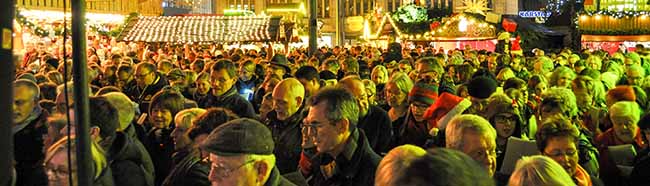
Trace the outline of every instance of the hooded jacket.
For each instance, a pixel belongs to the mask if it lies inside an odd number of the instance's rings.
[[[511,136],[527,139],[527,136],[525,136],[527,127],[523,126],[524,125],[524,121],[522,117],[516,100],[511,98],[504,94],[496,94],[488,98],[488,103],[485,110],[483,117],[487,119],[495,129],[497,128],[495,118],[500,114],[510,114],[516,118],[514,130]],[[507,143],[503,145],[497,144],[497,169],[500,169],[504,157]]]
[[[114,179],[116,185],[143,186],[153,186],[154,182],[154,166],[150,156],[143,144],[139,141],[122,132],[117,132],[116,137],[107,155]]]

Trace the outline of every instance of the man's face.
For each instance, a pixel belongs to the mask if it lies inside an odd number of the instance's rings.
[[[155,107],[153,108],[152,108],[149,114],[150,114],[150,121],[153,127],[158,128],[168,128],[172,121],[172,114],[170,110],[161,108],[159,107]]]
[[[31,114],[37,103],[37,100],[34,99],[36,95],[34,91],[29,88],[25,86],[15,86],[14,91],[14,101],[13,105],[14,115],[13,121],[15,126],[25,121]]]
[[[615,117],[611,117],[612,122],[614,131],[617,138],[626,143],[634,143],[634,140],[637,134],[636,130],[637,132],[638,127],[636,123],[632,118],[628,117],[621,117],[613,116]]]
[[[368,95],[367,90],[366,92],[365,85],[360,81],[352,81],[350,85],[345,86],[346,90],[352,94],[357,99],[360,110],[360,116],[364,116],[368,113],[370,104],[369,105]]]
[[[211,72],[211,76],[212,94],[216,96],[220,96],[232,88],[236,81],[236,78],[229,75],[226,69],[222,69],[220,70]]]
[[[201,80],[197,79],[197,81],[195,83],[197,90],[198,93],[202,95],[206,95],[210,89],[212,87],[210,87],[211,85],[209,81],[205,80]]]
[[[308,94],[309,95],[313,95],[317,92],[320,87],[319,81],[318,83],[316,80],[317,79],[312,80],[308,80],[303,78],[299,78],[300,83],[303,85]]]
[[[487,139],[482,135],[471,131],[467,131],[464,135],[464,144],[462,149],[462,152],[466,154],[476,161],[481,164],[487,169],[490,176],[493,176],[496,170],[496,144],[495,139]]]
[[[176,125],[174,129],[170,134],[174,143],[174,147],[175,151],[178,151],[187,148],[192,142],[187,133],[190,127],[190,122],[186,122],[181,120],[179,121],[178,119],[175,123]]]
[[[151,85],[154,83],[156,76],[155,72],[142,67],[137,67],[136,69],[135,78],[137,83],[139,87],[144,87],[150,85]]]
[[[559,75],[557,81],[557,86],[559,87],[566,88],[570,88],[570,84],[573,79],[569,73],[563,73]]]
[[[254,74],[254,66],[243,66],[239,68],[239,78],[244,81],[248,81],[248,80],[252,79],[252,78]]]
[[[553,159],[565,169],[568,174],[573,175],[576,173],[576,169],[578,162],[579,157],[576,145],[574,141],[569,137],[564,136],[562,137],[552,137],[547,140],[547,145],[542,153],[547,156]]]
[[[318,152],[327,153],[332,152],[336,147],[344,142],[343,139],[344,127],[341,125],[344,125],[342,121],[331,121],[326,118],[326,112],[327,102],[323,101],[316,105],[311,107],[309,111],[308,116],[304,119],[303,123],[303,127],[307,128],[307,134],[312,140],[317,149]]]
[[[285,73],[285,69],[283,67],[275,65],[269,65],[266,71],[266,74],[270,75],[271,74],[275,74],[279,77],[281,78],[283,77]]]
[[[211,153],[209,157],[211,164],[211,169],[208,176],[212,186],[241,186],[256,185],[258,171],[254,169],[253,165],[254,161],[244,161],[247,159],[242,156],[221,156]]]
[[[273,109],[276,111],[278,120],[284,121],[294,115],[302,104],[302,96],[298,95],[294,95],[296,94],[286,86],[277,86],[274,90],[272,95],[273,99]]]
[[[644,78],[642,74],[643,73],[636,70],[628,70],[627,75],[627,81],[629,85],[631,85],[642,86],[644,82]]]

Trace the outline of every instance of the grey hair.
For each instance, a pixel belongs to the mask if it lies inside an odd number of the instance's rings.
[[[517,162],[515,170],[509,180],[508,185],[513,186],[538,185],[570,186],[575,185],[570,175],[565,171],[563,167],[552,159],[548,157],[540,155],[534,155],[536,156],[523,157]]]
[[[463,148],[464,144],[464,134],[469,131],[476,132],[492,141],[496,140],[496,131],[489,122],[484,118],[477,115],[469,114],[464,114],[455,117],[450,121],[445,130],[445,134],[446,146],[448,148],[459,150]]]
[[[551,75],[549,84],[552,88],[552,86],[557,86],[557,81],[558,81],[560,76],[567,73],[569,74],[572,80],[576,78],[576,76],[575,72],[571,69],[567,67],[563,66],[556,68]]]
[[[339,121],[343,119],[347,119],[351,125],[356,126],[359,116],[359,107],[357,101],[354,96],[345,90],[346,89],[338,88],[327,87],[327,88],[320,90],[317,94],[313,96],[310,105],[314,106],[322,102],[326,102],[326,116],[328,120],[333,121]],[[352,130],[356,127],[350,127],[350,130]]]
[[[561,111],[567,117],[571,118],[577,115],[578,111],[576,99],[575,95],[572,90],[565,88],[552,87],[545,91],[542,95],[542,102],[539,108],[543,108],[547,104],[552,106],[553,104],[557,104]]]
[[[413,81],[410,78],[406,73],[401,72],[397,72],[391,76],[388,82],[389,83],[395,83],[395,84],[400,90],[402,92],[406,94],[408,94],[413,87],[414,85]]]
[[[612,105],[609,109],[610,118],[621,117],[625,117],[633,119],[635,124],[640,120],[640,118],[642,111],[638,104],[636,102],[630,101],[619,101]]]

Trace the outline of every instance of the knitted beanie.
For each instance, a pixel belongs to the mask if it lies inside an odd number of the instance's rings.
[[[481,76],[473,78],[467,85],[469,95],[476,98],[485,99],[491,96],[496,90],[497,86],[497,82],[493,79],[487,77]]]
[[[416,101],[430,105],[434,103],[438,96],[438,87],[436,84],[418,83],[414,85],[414,86],[411,90],[408,95],[408,99],[409,103],[414,103],[412,102]]]

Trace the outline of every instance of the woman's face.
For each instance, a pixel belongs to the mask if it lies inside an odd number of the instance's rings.
[[[426,110],[430,105],[425,103],[418,102],[414,102],[410,104],[411,114],[412,112],[415,120],[415,121],[420,122],[424,121],[424,114]]]
[[[151,109],[150,117],[150,121],[153,127],[158,128],[168,128],[172,121],[172,115],[171,110],[158,107],[155,107]]]
[[[578,156],[577,146],[571,137],[563,136],[561,137],[552,137],[547,140],[547,146],[543,150],[543,154],[551,158],[561,165],[570,175],[574,175],[576,173],[576,169],[578,162],[579,157]]]
[[[397,107],[402,105],[406,100],[406,94],[399,89],[395,83],[388,83],[386,86],[386,99],[389,106],[393,107]]]
[[[68,157],[66,150],[58,150],[52,157],[45,165],[45,169],[48,179],[50,186],[66,186],[70,185],[69,180],[70,171],[72,171],[73,180],[76,180],[76,166],[73,160],[73,165],[69,166],[67,161]],[[72,186],[77,185],[73,181]],[[72,168],[72,170],[69,169]]]
[[[372,76],[372,81],[376,83],[377,84],[385,84],[387,81],[387,74],[380,70],[378,70],[373,73]]]
[[[515,115],[508,113],[500,113],[502,114],[497,114],[494,119],[495,126],[497,133],[498,137],[503,138],[507,138],[513,135],[515,131],[517,121],[517,117]]]
[[[537,84],[535,88],[535,94],[538,96],[540,96],[546,91],[547,87],[546,83],[542,82],[541,82]]]
[[[557,81],[557,86],[559,87],[566,88],[570,88],[570,84],[573,79],[569,73],[563,73],[559,75]]]

